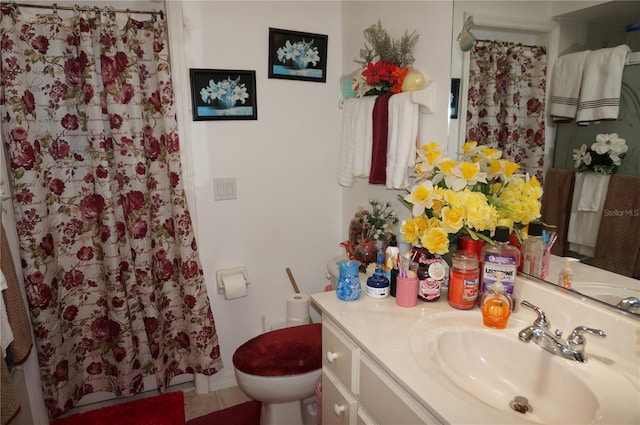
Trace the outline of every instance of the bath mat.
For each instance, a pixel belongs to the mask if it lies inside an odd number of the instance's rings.
[[[199,417],[189,420],[185,425],[259,425],[260,421],[261,403],[257,401],[252,400],[250,401],[221,410]]]
[[[123,403],[73,415],[53,421],[50,425],[175,425],[181,425],[185,423],[184,396],[181,390],[160,395]]]

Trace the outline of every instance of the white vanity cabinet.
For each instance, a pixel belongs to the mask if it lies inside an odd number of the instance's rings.
[[[410,425],[440,423],[437,419],[425,409],[368,355],[329,318],[323,316],[323,370],[322,393],[322,425],[345,424],[371,425],[378,424],[400,425],[405,424]]]

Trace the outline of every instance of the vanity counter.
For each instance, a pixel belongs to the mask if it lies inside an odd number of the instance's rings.
[[[448,389],[451,385],[427,372],[416,360],[411,349],[411,333],[425,318],[442,313],[455,312],[466,315],[482,325],[481,311],[476,307],[470,310],[457,310],[449,306],[445,291],[437,302],[424,302],[419,300],[417,307],[403,308],[396,305],[394,296],[376,300],[363,294],[359,300],[348,302],[339,300],[334,291],[311,295],[312,306],[320,310],[324,320],[329,319],[357,345],[362,353],[374,360],[387,374],[433,416],[443,423],[470,423],[513,424],[516,416],[496,411],[473,397],[460,398]],[[544,310],[552,324],[552,330],[558,328],[568,332],[576,326],[583,325],[598,327],[607,331],[607,338],[590,338],[586,351],[594,355],[615,359],[611,366],[624,370],[632,376],[639,377],[638,362],[638,319],[582,300],[572,294],[565,294],[555,291],[546,284],[518,276],[516,297],[518,301],[526,299]],[[524,324],[529,325],[535,320],[535,312],[518,305],[505,329],[489,331],[512,335],[515,342]]]

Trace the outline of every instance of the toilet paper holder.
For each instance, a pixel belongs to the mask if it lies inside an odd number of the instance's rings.
[[[250,284],[246,267],[242,266],[226,269],[216,271],[217,293],[220,294],[224,294],[224,277],[236,274],[241,273],[244,279],[246,285]]]

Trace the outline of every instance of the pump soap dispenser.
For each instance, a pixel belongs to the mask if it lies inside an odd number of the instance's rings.
[[[501,281],[505,274],[499,272],[496,275],[496,281],[488,288],[488,292],[484,296],[481,303],[481,309],[483,317],[483,324],[488,327],[498,329],[502,329],[506,328],[508,319],[511,313],[512,303],[511,297],[505,292],[504,287]]]
[[[573,277],[573,273],[569,263],[578,261],[580,260],[575,258],[569,257],[565,257],[564,265],[562,270],[560,271],[558,281],[558,285],[562,286],[562,287],[570,289],[572,285]]]

